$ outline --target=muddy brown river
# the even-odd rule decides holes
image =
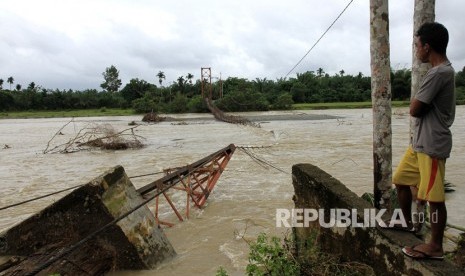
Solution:
[[[137,135],[144,137],[145,149],[114,151],[82,151],[70,154],[42,154],[48,143],[58,130],[71,120],[70,118],[36,119],[0,119],[0,207],[27,199],[88,182],[113,166],[122,165],[129,176],[148,174],[194,162],[232,143],[238,146],[264,146],[251,151],[254,155],[280,169],[260,165],[243,152],[237,150],[219,180],[204,209],[192,211],[190,219],[164,230],[178,254],[174,260],[165,263],[155,270],[118,272],[111,275],[214,275],[221,265],[232,275],[244,275],[248,256],[248,246],[245,240],[253,241],[260,232],[281,236],[289,230],[275,227],[276,208],[293,208],[291,173],[292,164],[309,163],[316,165],[338,179],[358,195],[372,191],[373,181],[372,138],[372,109],[358,109],[353,110],[334,110],[243,113],[239,114],[260,122],[261,128],[233,125],[215,121],[210,114],[194,114],[168,115],[181,121],[153,124],[142,124],[134,130]],[[456,191],[447,194],[448,222],[465,227],[465,214],[463,204],[465,171],[462,167],[465,160],[465,106],[458,106],[456,119],[453,127],[454,143],[451,157],[447,162],[446,179],[456,186]],[[52,143],[64,143],[89,123],[108,124],[118,130],[126,129],[131,121],[140,121],[141,116],[75,118]],[[0,211],[0,232],[25,219],[63,196],[62,194]],[[393,145],[393,163],[394,169],[408,144],[409,117],[406,108],[394,108],[392,117]],[[140,187],[160,177],[153,176],[132,179],[135,187]]]

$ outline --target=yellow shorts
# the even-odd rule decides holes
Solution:
[[[410,145],[405,153],[397,168],[393,178],[393,183],[396,185],[406,185],[418,187],[417,199],[432,202],[444,202],[445,200],[444,182],[445,172],[445,159],[441,159],[433,158],[426,154],[419,152],[415,152]]]

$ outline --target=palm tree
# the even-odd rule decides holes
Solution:
[[[191,83],[192,85],[192,80],[194,77],[195,76],[190,73],[188,73],[186,77],[188,80],[190,85]]]
[[[7,80],[7,81],[10,85],[10,89],[11,91],[11,86],[14,82],[14,79],[11,75]]]
[[[343,77],[345,72],[343,69],[339,72],[341,77]]]
[[[159,71],[157,75],[156,75],[159,79],[159,83],[161,87],[162,84],[163,79],[166,79],[165,75],[163,71]]]
[[[266,78],[260,79],[261,78],[257,78],[253,81],[252,81],[255,85],[260,93],[264,93],[263,92],[264,83],[267,81]]]
[[[26,89],[31,90],[35,90],[36,86],[34,82],[31,82],[28,86],[28,88]]]
[[[16,85],[16,90],[19,91],[21,90],[22,86],[19,84]]]
[[[184,86],[186,82],[186,79],[185,81],[183,76],[180,76],[177,80],[179,88],[180,88],[182,94],[184,91]]]
[[[318,68],[317,73],[318,77],[321,77],[323,75],[324,71],[322,68]]]
[[[3,87],[4,80],[2,79],[0,79],[0,90],[4,89],[3,88],[2,85]]]

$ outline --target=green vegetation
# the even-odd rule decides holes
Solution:
[[[218,276],[228,276],[228,274],[226,270],[222,267],[220,265],[220,267],[217,271],[215,275]]]
[[[126,116],[135,114],[132,109],[116,109],[102,108],[100,109],[86,109],[74,110],[52,111],[22,111],[4,112],[0,112],[0,119],[26,118],[44,118],[67,117],[84,117],[107,116]]]
[[[133,109],[129,108],[124,109],[118,108],[109,108],[103,107],[99,109],[60,110],[56,111],[47,111],[43,110],[35,111],[22,111],[0,112],[0,119],[27,118],[43,118],[66,117],[85,117],[108,116],[128,116],[143,113],[141,110],[150,110],[158,113],[157,104],[152,102],[152,106],[149,102],[143,101],[140,99],[135,102]],[[344,103],[336,102],[334,103],[312,103],[292,104],[286,109],[301,110],[337,109],[367,108],[371,108],[371,102],[350,102]],[[202,110],[202,112],[208,112],[207,108],[200,96],[197,96],[187,103],[184,110]],[[407,101],[392,101],[392,107],[399,107],[408,106],[409,102]],[[149,107],[141,107],[138,105],[149,104]],[[190,106],[195,104],[195,107]]]
[[[0,108],[1,118],[22,117],[48,117],[59,112],[60,116],[82,116],[113,115],[127,115],[134,112],[138,114],[150,112],[164,113],[209,112],[201,97],[202,89],[207,83],[199,79],[193,81],[194,75],[189,73],[185,76],[178,77],[176,81],[168,85],[162,82],[167,78],[161,70],[155,75],[157,84],[135,78],[119,89],[122,84],[119,78],[119,72],[113,65],[105,69],[103,76],[102,91],[87,89],[82,91],[45,89],[33,82],[26,86],[16,84],[16,89],[12,90],[14,86],[14,77],[7,77],[8,89],[4,89],[4,80],[0,78]],[[219,80],[211,84],[211,94],[216,106],[226,112],[241,111],[255,111],[297,109],[354,108],[371,108],[371,78],[360,73],[354,76],[345,74],[343,70],[331,77],[320,67],[316,72],[312,71],[297,74],[295,78],[271,80],[257,78],[251,81],[243,78],[230,77],[223,81]],[[391,71],[391,81],[393,106],[405,106],[410,97],[411,71],[406,69]],[[465,104],[465,67],[456,74],[457,104]],[[71,114],[76,110],[88,110],[88,112],[77,111],[78,115]],[[121,113],[112,114],[117,110],[125,110]],[[96,115],[93,110],[101,110]],[[47,111],[42,114],[35,111]]]
[[[250,244],[249,263],[246,268],[246,273],[249,275],[301,275],[300,270],[301,266],[288,249],[289,243],[282,244],[280,238],[274,236],[269,239],[265,233],[262,233],[258,235],[256,242]]]
[[[372,102],[336,102],[332,103],[311,103],[295,104],[293,105],[293,109],[301,110],[324,109],[341,109],[364,108],[371,108],[372,106]],[[409,105],[409,101],[392,101],[392,103],[391,103],[393,107],[402,107],[407,106]]]
[[[306,243],[311,248],[307,250],[309,256],[296,256],[294,253],[294,240],[286,236],[283,241],[279,238],[274,236],[268,237],[264,232],[258,235],[256,242],[249,243],[250,250],[249,255],[249,263],[246,267],[246,274],[250,276],[278,275],[287,276],[312,275],[342,275],[346,276],[353,275],[374,275],[372,268],[364,264],[353,262],[343,262],[336,256],[322,252],[318,247],[316,240],[316,234],[312,235]],[[228,276],[227,271],[221,266],[217,271],[216,276]]]
[[[116,68],[115,66],[111,65],[110,67],[106,68],[106,71],[102,74],[104,78],[104,82],[100,85],[103,89],[111,93],[119,91],[118,90],[122,83],[120,78],[119,80],[119,72]]]

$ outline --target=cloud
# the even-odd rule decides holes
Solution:
[[[209,0],[185,1],[73,0],[64,1],[50,0],[4,0],[0,12],[0,45],[1,57],[0,78],[15,77],[15,82],[25,86],[32,82],[50,89],[100,89],[99,85],[103,81],[102,72],[111,65],[117,66],[124,85],[132,78],[144,79],[149,82],[158,83],[157,72],[164,71],[167,78],[166,84],[190,73],[198,79],[201,67],[211,67],[213,76],[225,78],[231,76],[251,79],[260,78],[275,79],[284,77],[312,46],[349,2],[340,0],[316,1],[294,0],[290,1],[258,0],[217,1]],[[323,68],[327,73],[334,74],[342,70],[349,74],[370,74],[369,23],[369,0],[353,1],[346,11],[303,61],[290,75]],[[391,64],[393,68],[409,68],[411,64],[411,51],[413,28],[413,4],[408,1],[390,1],[390,26]],[[460,13],[465,5],[461,0],[437,2],[436,7],[437,20],[443,22],[451,33],[449,57],[458,71],[465,65],[465,53],[460,46],[465,39],[462,28],[464,22]]]

